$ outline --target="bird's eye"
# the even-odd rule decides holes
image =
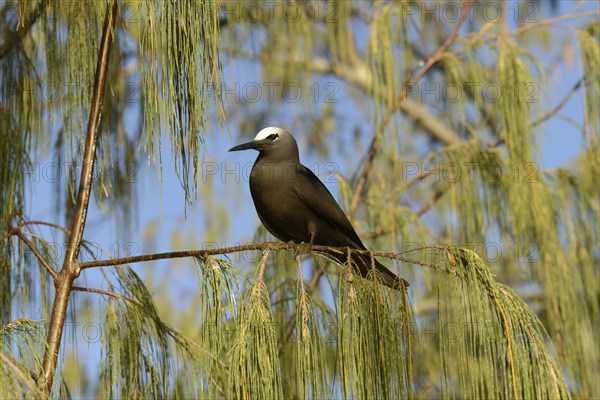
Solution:
[[[268,136],[266,137],[272,141],[276,140],[279,136],[279,135],[275,133],[276,134],[271,134]]]

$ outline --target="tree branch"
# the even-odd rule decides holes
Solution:
[[[449,185],[444,188],[437,191],[415,214],[409,218],[409,222],[414,222],[423,215],[442,197],[448,190],[451,186]]]
[[[428,59],[420,70],[404,85],[396,103],[398,108],[401,109],[407,105],[408,89],[412,86],[430,70],[434,64],[441,59],[444,52],[453,42],[456,38],[461,27],[464,23],[475,0],[469,0],[465,5],[463,12],[460,18],[452,32],[444,42]],[[350,214],[353,214],[358,204],[372,167],[377,150],[377,140],[378,136],[376,133],[371,142],[368,153],[368,157],[365,166],[357,184],[350,208]],[[453,133],[441,136],[447,144],[460,142],[460,138]],[[381,134],[391,119],[392,114],[394,110],[388,110],[380,125]],[[418,118],[414,121],[425,120],[422,115]],[[437,128],[436,131],[441,131]]]
[[[111,7],[107,8],[99,51],[96,69],[94,87],[89,117],[78,193],[71,231],[62,268],[55,281],[56,293],[53,305],[42,368],[42,372],[38,377],[38,385],[43,392],[49,393],[52,386],[68,303],[73,281],[79,276],[80,270],[77,259],[79,254],[83,232],[85,226],[92,184],[99,125],[103,102],[111,45],[113,41],[113,33],[118,10],[118,0],[113,0]]]
[[[294,243],[270,242],[250,244],[229,247],[205,249],[206,250],[193,250],[158,253],[105,260],[100,260],[85,262],[80,264],[81,270],[96,267],[100,267],[113,266],[166,259],[193,257],[204,257],[234,253],[245,251],[256,250],[264,251],[268,248],[270,250],[295,250],[298,245]],[[336,252],[345,254],[348,252],[392,259],[412,264],[419,265],[438,270],[440,270],[440,266],[436,264],[428,263],[415,259],[408,258],[402,255],[414,251],[414,249],[398,253],[351,249],[347,247],[337,247],[314,245],[311,247],[315,252],[326,253]],[[426,248],[439,249],[444,248],[443,245],[432,245]]]

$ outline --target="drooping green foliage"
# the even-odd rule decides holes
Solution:
[[[343,397],[388,398],[409,397],[412,390],[412,368],[414,348],[410,340],[411,324],[407,299],[404,295],[389,291],[360,280],[353,284],[348,285],[348,281],[341,278],[337,309],[338,317],[336,323],[338,364]]]
[[[43,324],[38,321],[24,318],[14,320],[0,326],[0,375],[0,397],[5,398],[15,397],[24,398],[32,398],[41,394],[30,372],[30,367],[38,368],[41,364],[40,352],[44,349],[40,347],[44,340]]]
[[[159,2],[148,0],[140,7],[139,18],[148,18],[148,23],[142,24],[140,33],[141,89],[144,95],[143,119],[144,147],[148,154],[149,159],[155,160],[161,157],[161,133],[164,126],[168,126],[172,134],[170,142],[171,154],[181,183],[186,193],[193,193],[196,188],[198,164],[202,150],[202,139],[211,106],[220,104],[221,82],[221,69],[219,63],[219,50],[217,38],[219,27],[219,13],[214,2],[195,1]],[[220,107],[218,111],[219,118],[224,118]]]
[[[445,277],[438,281],[439,329],[440,347],[444,372],[441,385],[443,396],[449,398],[458,393],[470,398],[570,398],[569,392],[564,378],[545,342],[547,336],[539,319],[513,290],[506,286],[498,284],[477,254],[469,250],[458,250],[448,252],[450,266],[463,278],[459,281]],[[458,357],[465,362],[456,364],[450,361]]]
[[[248,290],[246,299],[242,302],[235,324],[236,334],[232,342],[230,375],[228,383],[228,391],[233,397],[250,398],[277,398],[282,397],[281,384],[281,372],[278,365],[277,342],[273,321],[271,317],[270,303],[267,289],[264,283],[263,276],[269,254],[268,248],[259,263],[256,276]]]
[[[160,397],[168,397],[170,377],[172,370],[172,357],[168,339],[168,332],[161,323],[157,313],[151,296],[138,276],[130,269],[117,268],[115,271],[121,288],[120,292],[129,302],[110,301],[106,306],[104,326],[106,329],[104,363],[101,374],[101,384],[100,393],[110,393],[110,397],[137,397],[142,393],[154,393]]]
[[[600,102],[600,45],[598,42],[598,34],[595,38],[586,31],[580,30],[577,33],[582,52],[582,61],[585,73],[586,80],[585,89],[585,121],[586,137],[590,145],[598,146],[598,138],[600,127],[598,105]]]

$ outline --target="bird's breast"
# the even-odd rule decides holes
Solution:
[[[251,171],[250,178],[250,184],[251,188],[259,189],[265,191],[275,190],[283,188],[292,188],[296,185],[299,178],[299,173],[298,166],[292,163],[272,162],[263,161],[263,162],[256,162]]]
[[[304,207],[300,199],[295,195],[294,188],[298,176],[294,165],[273,163],[269,164],[263,163],[262,165],[254,166],[250,175],[250,189],[257,213],[265,226],[273,235],[283,241],[293,240],[298,241],[304,241],[308,239],[307,214],[300,212]]]

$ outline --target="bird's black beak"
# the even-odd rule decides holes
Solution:
[[[230,151],[239,151],[251,149],[260,150],[266,144],[266,140],[253,140],[253,141],[238,145],[233,147],[228,150]]]

